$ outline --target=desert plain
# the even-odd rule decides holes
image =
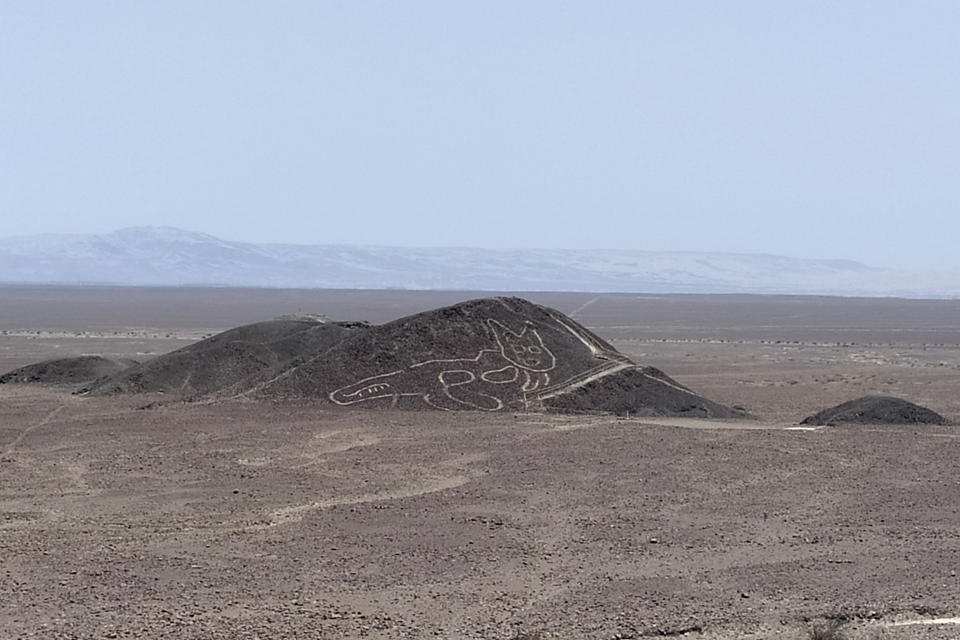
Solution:
[[[960,428],[953,426],[873,425],[799,428],[801,419],[826,407],[867,394],[897,395],[960,422],[960,301],[760,296],[519,293],[578,320],[639,364],[655,366],[707,398],[748,410],[753,419],[716,420],[518,413],[363,410],[318,403],[218,399],[187,403],[156,394],[86,398],[63,386],[0,384],[0,638],[485,638],[509,640],[651,638],[934,638],[960,638]],[[8,286],[0,288],[0,373],[43,359],[88,354],[144,360],[241,324],[304,312],[377,323],[489,293]]]

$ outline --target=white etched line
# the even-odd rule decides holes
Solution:
[[[569,392],[582,387],[590,383],[622,370],[634,367],[637,365],[618,362],[613,362],[604,366],[602,371],[589,375],[580,376],[569,382],[547,390],[543,393],[537,394],[537,398],[541,400],[552,398]]]
[[[954,617],[950,618],[936,618],[924,620],[914,620],[885,623],[881,623],[887,627],[903,627],[912,626],[935,625],[960,625],[960,617]]]
[[[577,314],[583,311],[591,305],[598,301],[602,296],[596,296],[578,307],[567,315],[572,318]]]
[[[696,396],[697,394],[691,390],[649,374],[645,372],[641,371],[641,374],[645,377],[658,382],[679,391],[692,395]]]
[[[45,417],[38,422],[24,429],[5,449],[4,455],[10,455],[13,451],[23,440],[29,433],[50,423],[56,415],[62,411],[65,407],[65,405],[61,405],[47,414]]]
[[[406,499],[457,488],[466,484],[469,480],[468,476],[456,475],[458,476],[429,478],[420,484],[377,493],[363,494],[358,496],[333,498],[277,509],[272,513],[269,524],[263,525],[254,525],[249,529],[261,529],[303,520],[309,514],[314,511],[324,510],[343,505],[350,505]]]

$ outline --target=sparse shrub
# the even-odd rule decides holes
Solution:
[[[810,632],[810,640],[844,640],[848,637],[843,629],[845,621],[838,619],[831,619],[813,623],[811,627]]]

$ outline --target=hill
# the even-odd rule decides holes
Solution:
[[[324,399],[341,406],[446,410],[615,412],[623,414],[739,417],[743,414],[701,397],[652,368],[639,367],[605,341],[562,313],[519,298],[483,298],[410,316],[348,336],[321,354],[309,359],[297,361],[270,378],[262,378],[248,390],[253,396],[275,399],[307,398]]]
[[[137,363],[131,360],[115,360],[93,355],[54,359],[24,366],[0,376],[0,384],[17,383],[78,384],[89,382],[118,373]]]
[[[272,373],[295,359],[322,352],[352,332],[366,326],[361,323],[338,323],[305,318],[267,321],[234,328],[170,353],[162,355],[96,382],[87,391],[92,395],[106,395],[118,393],[131,393],[172,392],[188,396],[204,395],[231,388],[252,376]]]
[[[812,425],[865,424],[927,424],[944,425],[950,423],[944,417],[929,409],[899,398],[884,396],[865,396],[824,410],[803,420],[801,424]]]

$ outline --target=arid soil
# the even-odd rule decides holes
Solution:
[[[354,410],[310,403],[239,400],[184,404],[150,396],[79,397],[58,386],[0,385],[0,638],[596,638],[810,638],[812,624],[843,618],[846,638],[958,638],[960,608],[960,428],[954,426],[860,425],[796,429],[803,416],[863,395],[899,396],[960,421],[960,302],[736,296],[598,296],[594,294],[527,295],[568,314],[641,364],[655,366],[706,397],[751,411],[755,421]],[[89,354],[142,360],[232,326],[300,311],[378,322],[475,296],[468,293],[212,291],[0,288],[0,372],[52,357]]]

